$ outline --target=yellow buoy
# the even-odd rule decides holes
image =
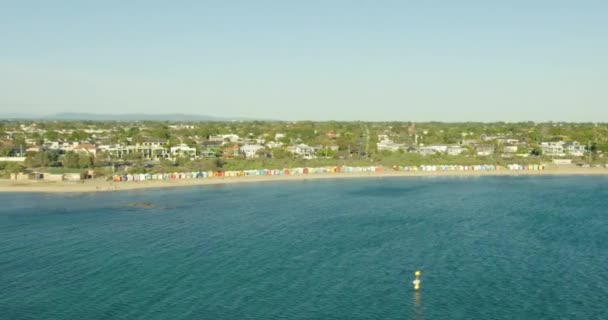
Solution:
[[[414,289],[414,290],[418,291],[420,289],[421,279],[420,281],[421,272],[422,271],[418,270],[414,272],[415,276],[415,280],[413,281]]]

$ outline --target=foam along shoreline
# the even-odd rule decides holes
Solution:
[[[0,192],[67,193],[92,192],[107,192],[153,188],[161,188],[238,183],[247,183],[273,181],[295,181],[325,179],[361,178],[404,177],[436,177],[453,176],[457,177],[496,176],[536,176],[559,175],[608,175],[608,169],[603,168],[551,167],[538,171],[501,169],[492,171],[397,171],[363,172],[319,173],[292,175],[258,176],[214,177],[196,179],[150,180],[117,182],[100,179],[83,180],[79,182],[56,181],[13,181],[6,179],[0,180]]]

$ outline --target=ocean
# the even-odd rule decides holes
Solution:
[[[83,194],[0,194],[0,318],[5,319],[448,319],[608,319],[608,176],[544,176],[540,177],[426,177],[346,179],[235,184]],[[422,270],[421,291],[413,291],[414,271]]]

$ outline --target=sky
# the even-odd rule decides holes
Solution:
[[[608,1],[529,1],[424,1],[266,0],[228,1],[112,1],[57,1],[0,0],[0,114],[28,113],[41,116],[62,112],[123,113],[175,113],[288,120],[449,121],[608,121]]]

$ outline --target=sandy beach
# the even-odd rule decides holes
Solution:
[[[55,193],[100,192],[111,192],[127,190],[154,188],[162,188],[204,185],[240,183],[248,183],[272,181],[295,181],[325,179],[372,178],[395,177],[436,177],[453,176],[457,177],[494,176],[535,176],[558,175],[608,175],[608,169],[600,168],[556,167],[550,167],[541,171],[515,171],[504,169],[493,171],[445,171],[423,172],[390,171],[376,172],[346,173],[307,174],[295,175],[233,177],[219,177],[199,179],[134,181],[122,182],[114,182],[103,179],[95,179],[76,182],[24,181],[13,181],[6,179],[0,179],[0,192],[32,192]]]

